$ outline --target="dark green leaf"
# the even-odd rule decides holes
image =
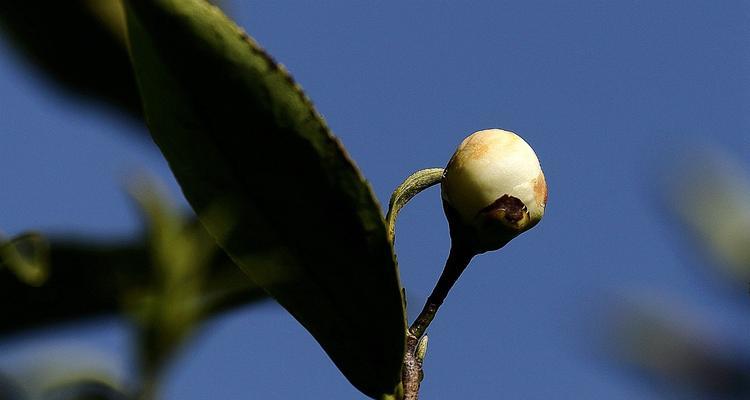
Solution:
[[[291,77],[219,10],[200,0],[128,0],[126,9],[132,57],[149,127],[194,210],[202,217],[205,210],[219,205],[231,215],[230,233],[220,243],[236,262],[309,330],[352,384],[369,396],[380,397],[394,392],[400,380],[406,325],[395,261],[380,209],[367,183]],[[201,220],[213,235],[228,230],[226,225],[205,219]]]

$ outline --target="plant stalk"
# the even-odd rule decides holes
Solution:
[[[409,329],[410,333],[418,339],[422,337],[427,328],[436,315],[438,308],[442,305],[450,290],[468,265],[474,254],[460,247],[452,245],[445,267],[436,285],[421,312]]]
[[[419,389],[423,374],[422,370],[424,351],[418,351],[420,341],[452,287],[469,264],[475,253],[462,246],[453,243],[443,271],[436,285],[419,315],[407,332],[407,342],[402,375],[402,380],[404,388],[404,400],[417,400]]]

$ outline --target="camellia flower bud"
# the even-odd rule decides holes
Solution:
[[[441,183],[444,208],[449,221],[453,240],[471,248],[476,253],[499,249],[516,236],[537,224],[543,216],[547,201],[547,186],[539,161],[533,150],[522,138],[511,132],[498,129],[489,129],[473,133],[462,142],[450,160],[444,172]]]

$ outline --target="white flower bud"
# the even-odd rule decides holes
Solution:
[[[522,138],[511,132],[498,129],[489,129],[473,133],[462,142],[448,163],[441,182],[444,205],[450,224],[452,238],[466,241],[477,253],[500,248],[514,237],[537,224],[543,216],[547,200],[547,187],[539,161],[533,150]]]

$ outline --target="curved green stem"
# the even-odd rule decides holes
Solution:
[[[393,244],[395,237],[395,222],[399,212],[412,198],[422,191],[439,183],[442,178],[444,168],[429,168],[420,170],[407,177],[394,191],[389,202],[389,209],[386,218],[386,224],[388,232],[388,237]]]

